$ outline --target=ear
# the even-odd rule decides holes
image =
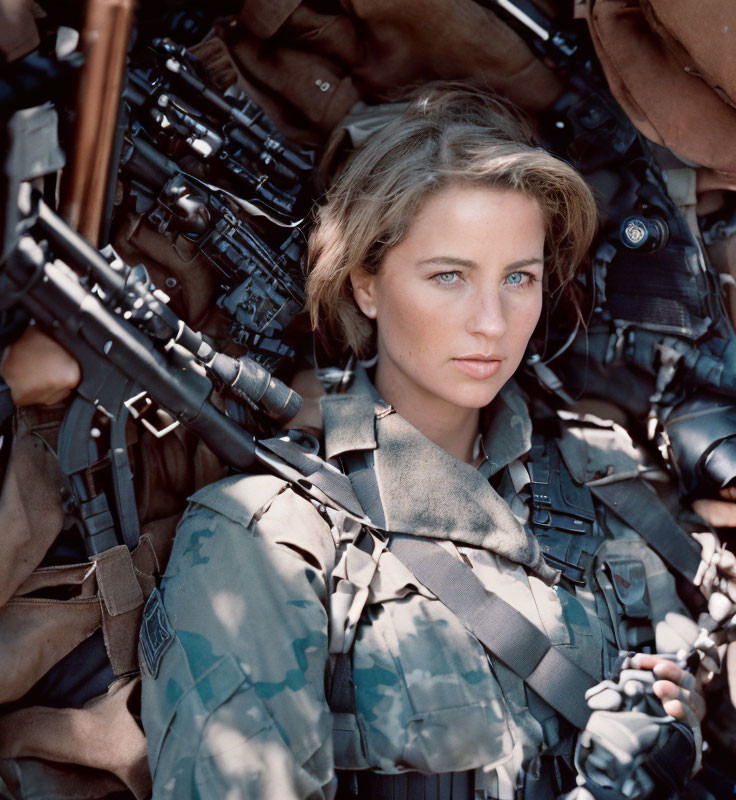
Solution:
[[[354,298],[356,303],[364,315],[370,319],[376,319],[377,315],[376,292],[377,294],[376,283],[377,276],[369,273],[359,267],[350,274],[350,281],[352,286]]]

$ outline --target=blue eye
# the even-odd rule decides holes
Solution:
[[[522,284],[524,280],[525,274],[521,272],[515,272],[507,275],[507,282],[512,285],[518,285]]]
[[[434,275],[433,277],[439,284],[444,285],[450,285],[456,282],[458,275],[456,272],[444,272]]]

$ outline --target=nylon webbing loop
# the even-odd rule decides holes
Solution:
[[[667,564],[692,583],[697,573],[701,559],[700,547],[677,523],[657,495],[640,479],[630,479],[589,487],[591,492],[615,514],[638,533]]]
[[[584,728],[591,713],[584,698],[585,692],[598,681],[574,663],[558,649],[552,646],[545,634],[511,605],[493,593],[489,592],[469,567],[431,540],[405,535],[392,535],[388,548],[438,600],[448,607],[489,652],[520,676],[538,695],[576,727]]]

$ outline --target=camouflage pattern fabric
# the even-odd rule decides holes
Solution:
[[[542,752],[558,745],[567,733],[553,711],[527,690],[520,678],[487,654],[461,623],[382,546],[357,540],[361,527],[345,515],[302,496],[280,478],[238,475],[197,492],[181,523],[162,587],[148,601],[141,638],[143,673],[143,717],[156,798],[333,798],[335,768],[372,768],[389,774],[410,770],[431,773],[483,768],[484,785],[493,797],[512,798],[516,782]],[[523,398],[511,387],[496,401],[487,439],[488,459],[469,492],[466,470],[379,401],[362,373],[348,394],[323,400],[327,455],[371,448],[388,530],[435,536],[450,552],[466,559],[482,581],[528,617],[579,664],[600,677],[620,644],[624,614],[614,591],[606,598],[596,575],[606,576],[605,559],[625,557],[640,563],[652,639],[660,650],[684,646],[698,632],[674,593],[674,582],[664,566],[632,530],[620,524],[580,589],[552,587],[544,570],[536,571],[535,542],[513,499],[524,492],[523,481],[500,497],[486,478],[509,468],[529,446],[530,425]],[[351,651],[356,714],[331,713],[325,699],[325,672],[331,655]],[[405,471],[421,466],[424,472],[410,481]],[[355,482],[360,501],[369,497]],[[624,447],[621,464],[631,465]],[[485,514],[486,529],[475,523]],[[370,416],[354,416],[359,407]]]

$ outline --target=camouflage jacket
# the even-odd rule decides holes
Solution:
[[[434,773],[476,769],[488,796],[510,799],[541,754],[559,746],[570,732],[552,709],[523,686],[523,681],[487,652],[452,613],[426,590],[377,538],[346,513],[320,504],[278,477],[234,476],[196,493],[180,526],[166,576],[147,607],[141,641],[143,716],[156,797],[231,796],[235,797],[332,798],[335,768]],[[674,582],[663,563],[631,529],[599,507],[586,533],[594,543],[582,582],[554,581],[558,574],[542,561],[540,543],[529,521],[529,453],[535,446],[525,400],[512,384],[495,401],[484,436],[486,460],[479,470],[453,459],[377,398],[363,372],[346,394],[323,398],[325,457],[349,470],[354,490],[377,529],[433,538],[470,565],[483,583],[520,611],[591,675],[602,678],[617,650],[641,643],[668,652],[686,645],[698,632],[675,594]],[[571,423],[558,444],[584,473],[597,474],[600,454],[615,471],[637,468],[640,460],[623,431],[608,424]],[[353,710],[331,711],[325,698],[325,671],[337,653],[352,653]],[[357,542],[362,530],[372,540]]]

